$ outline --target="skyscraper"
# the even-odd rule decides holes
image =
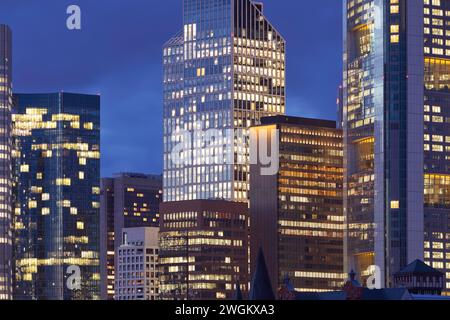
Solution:
[[[121,237],[123,228],[148,227],[159,227],[159,205],[162,200],[162,179],[161,175],[150,175],[135,173],[122,173],[112,178],[103,178],[101,182],[101,209],[100,226],[101,224],[100,236],[101,240],[100,245],[101,253],[100,257],[101,267],[101,289],[102,299],[106,299],[113,300],[115,291],[114,287],[115,281],[115,252],[120,245],[124,244]]]
[[[51,94],[14,94],[13,130],[14,144],[14,170],[15,174],[14,193],[14,258],[15,262],[14,279],[14,299],[64,300],[91,299],[100,299],[99,233],[100,187],[100,97],[96,95],[89,95],[65,93]]]
[[[424,258],[435,267],[442,269],[450,267],[445,258],[446,244],[450,238],[447,196],[450,158],[446,153],[450,151],[445,144],[450,142],[450,133],[448,129],[448,88],[450,52],[448,48],[450,33],[448,27],[450,19],[450,5],[448,1],[434,0],[377,0],[373,1],[344,1],[344,128],[346,175],[345,209],[347,218],[346,257],[346,266],[366,275],[369,265],[376,265],[381,272],[381,284],[389,287],[392,283],[392,276],[412,261]],[[424,251],[424,233],[426,238]]]
[[[440,0],[424,0],[424,14],[425,90],[424,117],[425,122],[424,149],[425,173],[424,177],[425,191],[425,260],[430,266],[444,272],[445,287],[444,294],[450,294],[450,125],[450,1]]]
[[[12,33],[8,26],[0,24],[0,300],[12,298],[12,192],[11,187],[12,183],[11,160],[11,151],[12,147],[11,132],[12,85]]]
[[[248,198],[249,167],[248,128],[259,123],[261,116],[285,114],[285,41],[264,15],[262,4],[249,0],[183,0],[183,29],[164,45],[164,201],[175,201],[221,198],[233,201],[246,202]]]
[[[344,84],[344,126],[346,173],[346,208],[348,233],[346,238],[347,258],[347,267],[351,266],[363,274],[371,264],[380,267],[382,285],[389,285],[393,274],[416,259],[423,259],[423,146],[417,142],[423,139],[423,0],[399,1],[377,1],[345,1]]]
[[[262,118],[262,125],[251,128],[252,146],[260,146],[251,150],[261,155],[261,149],[268,150],[263,144],[271,145],[271,160],[279,165],[273,174],[266,174],[262,161],[251,165],[250,204],[251,274],[255,273],[258,253],[261,248],[264,253],[272,287],[276,292],[284,285],[287,276],[296,290],[313,292],[330,291],[342,288],[346,276],[343,271],[343,235],[344,223],[342,197],[343,185],[343,159],[342,130],[336,128],[336,122],[323,120],[281,116]],[[270,141],[265,138],[271,135]],[[274,130],[278,135],[273,136]]]

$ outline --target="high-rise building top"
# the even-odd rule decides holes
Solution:
[[[15,262],[14,279],[14,299],[70,300],[100,299],[99,232],[100,189],[100,96],[68,93],[56,93],[52,94],[14,94],[13,128],[14,148],[13,156],[14,162],[14,258]]]
[[[12,192],[11,187],[12,183],[11,160],[12,143],[11,136],[11,119],[12,97],[12,32],[8,26],[0,24],[0,300],[8,299],[12,299],[12,200]]]
[[[262,12],[262,4],[248,0],[185,0],[183,8],[183,30],[165,44],[164,52],[164,201],[175,201],[205,199],[225,199],[233,201],[246,202],[248,198],[249,160],[249,144],[248,128],[259,123],[261,117],[285,113],[285,41]]]
[[[123,228],[152,227],[159,227],[159,206],[162,199],[162,179],[161,175],[153,175],[138,173],[120,173],[111,178],[103,178],[101,184],[100,243],[101,252],[100,256],[101,266],[101,283],[102,299],[114,300],[115,270],[115,253],[118,247],[124,243],[121,237]]]

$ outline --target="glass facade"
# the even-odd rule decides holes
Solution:
[[[421,174],[423,166],[423,150],[417,142],[422,140],[423,128],[423,81],[424,77],[423,34],[423,0],[344,0],[344,133],[345,149],[344,204],[346,219],[345,250],[345,265],[348,271],[353,268],[364,280],[370,275],[369,267],[376,265],[380,269],[382,286],[390,286],[393,274],[415,259],[423,259],[423,178]]]
[[[425,175],[424,179],[425,189],[425,262],[431,266],[445,273],[445,285],[444,294],[450,294],[450,193],[450,100],[450,2],[442,0],[424,0],[424,28],[425,44],[424,48],[425,58],[425,92],[424,115],[425,128],[424,139],[425,165]]]
[[[12,88],[12,33],[8,26],[0,25],[0,300],[12,299],[12,207],[11,203],[12,199],[12,192],[11,187],[12,183],[11,152],[12,148],[11,129]]]
[[[88,95],[64,93],[53,94],[14,94],[13,127],[14,146],[13,157],[15,177],[14,186],[14,299],[60,300],[100,299],[99,235],[100,199],[100,97],[96,95]]]
[[[261,149],[261,141],[275,129],[279,132],[278,141],[279,169],[278,173],[273,175],[265,175],[262,170],[262,164],[251,165],[250,202],[251,227],[250,228],[252,273],[255,273],[258,249],[263,249],[273,288],[276,292],[285,285],[285,278],[289,278],[296,291],[303,292],[315,292],[340,290],[347,276],[343,273],[343,242],[344,222],[342,198],[343,184],[343,155],[342,130],[336,128],[336,122],[323,120],[279,116],[262,119],[263,125],[251,128],[251,136],[257,137],[257,144]]]
[[[215,198],[246,202],[248,197],[249,162],[248,127],[259,123],[261,116],[285,114],[285,41],[264,16],[261,4],[248,0],[183,0],[183,30],[164,45],[164,201],[177,201]],[[216,139],[206,139],[213,133]]]

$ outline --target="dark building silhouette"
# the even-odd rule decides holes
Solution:
[[[439,295],[444,283],[443,274],[437,270],[426,265],[423,261],[417,260],[410,264],[401,271],[395,275],[395,287],[391,288],[377,289],[370,289],[362,286],[356,278],[356,274],[353,270],[349,273],[349,277],[341,291],[319,292],[297,292],[292,286],[289,279],[286,280],[284,287],[279,290],[279,299],[284,300],[351,300],[355,301],[370,300],[377,300],[375,301],[385,300],[450,300],[450,298]]]
[[[258,253],[256,264],[256,268],[252,279],[250,292],[249,296],[249,300],[259,301],[264,301],[275,300],[275,297],[265,260],[264,254],[261,248]]]
[[[440,295],[445,286],[443,273],[429,266],[422,261],[416,260],[394,275],[394,286],[398,288],[407,288],[411,294],[422,295]]]

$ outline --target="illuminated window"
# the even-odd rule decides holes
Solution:
[[[398,209],[400,208],[400,204],[399,201],[391,201],[391,209]]]

